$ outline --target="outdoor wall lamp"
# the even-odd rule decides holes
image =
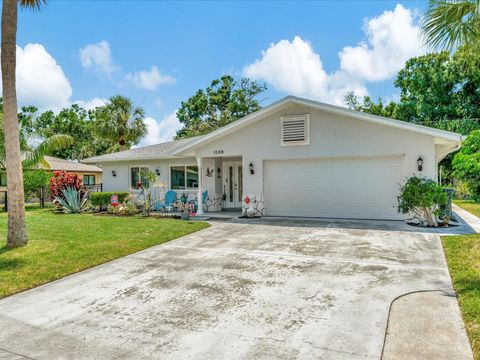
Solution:
[[[254,166],[252,162],[250,162],[249,167],[250,174],[253,175],[254,173]]]
[[[421,156],[419,156],[418,160],[417,158],[417,163],[418,171],[422,171],[423,169],[423,160]]]
[[[222,177],[221,173],[221,169],[222,168],[218,167],[217,172],[217,177],[220,179]]]
[[[116,174],[116,170],[112,170],[111,174],[112,174],[113,177],[116,177],[117,173]]]
[[[210,167],[207,167],[206,172],[206,176],[208,177],[212,177],[214,172],[214,170],[209,168]]]
[[[160,174],[160,169],[156,168],[155,170],[155,174],[158,176],[160,176],[161,172]]]

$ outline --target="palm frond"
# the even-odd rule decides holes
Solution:
[[[48,163],[44,162],[44,156],[56,150],[60,150],[66,148],[74,144],[74,138],[69,135],[60,134],[56,134],[46,139],[35,148],[26,154],[25,159],[23,162],[23,166],[27,168],[34,167],[40,164],[45,167],[49,168]]]
[[[42,6],[46,4],[47,1],[45,0],[19,0],[19,3],[22,8],[30,8],[35,10],[39,10]]]
[[[435,48],[451,50],[461,46],[465,46],[477,48],[480,42],[480,0],[430,0],[428,9],[421,23],[423,41],[427,44]]]

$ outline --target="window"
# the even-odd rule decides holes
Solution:
[[[147,175],[149,171],[149,167],[143,167],[139,166],[141,167],[131,167],[130,170],[130,186],[133,188],[137,188],[139,182],[144,187],[148,187],[148,182]]]
[[[184,189],[194,189],[198,188],[199,175],[198,174],[198,166],[172,166],[170,169],[170,173],[171,189],[175,190],[175,189],[179,190]]]
[[[0,176],[0,186],[7,186],[7,178],[6,173],[1,173]]]
[[[89,185],[95,185],[95,175],[83,175],[83,184],[88,186]]]
[[[302,115],[298,115],[286,116],[281,117],[281,142],[282,146],[291,145],[305,145],[309,144],[309,114]]]

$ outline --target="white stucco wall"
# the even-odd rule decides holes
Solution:
[[[162,181],[169,188],[169,167],[172,165],[196,165],[196,160],[192,158],[178,158],[176,159],[148,160],[141,161],[119,162],[110,162],[102,164],[103,166],[103,191],[109,192],[112,191],[128,191],[130,184],[130,167],[141,166],[145,166],[149,167],[150,171],[160,170],[160,174],[157,178],[158,181]],[[116,171],[117,177],[112,176],[112,170]]]
[[[417,159],[420,155],[424,161],[423,170],[420,175],[436,179],[435,145],[433,137],[360,120],[311,109],[305,106],[292,105],[284,110],[236,131],[196,150],[196,156],[205,157],[214,157],[214,151],[223,150],[222,157],[242,155],[244,169],[247,169],[250,162],[254,164],[256,174],[252,175],[246,170],[244,172],[244,194],[259,195],[263,193],[263,168],[265,160],[371,156],[405,155],[403,176],[409,177],[417,173]],[[305,114],[310,114],[310,145],[281,146],[281,124],[280,117],[284,115]]]
[[[199,148],[194,151],[194,157],[203,157],[202,188],[212,195],[217,193],[221,194],[222,180],[218,178],[218,170],[223,161],[240,156],[243,163],[243,195],[255,196],[261,205],[268,207],[268,203],[264,203],[264,167],[266,162],[270,160],[341,158],[400,156],[404,159],[402,172],[404,179],[413,175],[418,175],[436,179],[435,139],[431,136],[356,119],[313,109],[307,106],[291,105],[281,111],[259,120]],[[129,189],[130,166],[147,166],[153,171],[158,168],[161,172],[159,179],[169,187],[169,165],[196,165],[196,159],[193,157],[172,159],[107,163],[103,164],[104,191],[125,191]],[[281,146],[281,115],[310,114],[310,145]],[[423,170],[420,174],[417,169],[417,159],[420,155],[424,161]],[[254,165],[255,173],[251,175],[248,168],[251,161]],[[213,171],[213,176],[206,177],[207,168]],[[117,176],[112,178],[111,171],[117,171]]]

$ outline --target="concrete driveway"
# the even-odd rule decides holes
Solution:
[[[354,359],[379,358],[382,352],[390,305],[393,299],[405,293],[420,290],[440,290],[451,294],[451,284],[437,234],[419,233],[399,222],[347,222],[269,219],[251,222],[246,221],[215,222],[211,228],[92,269],[0,301],[0,348],[33,359],[207,359]]]

